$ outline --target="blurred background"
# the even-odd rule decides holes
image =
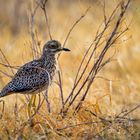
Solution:
[[[134,106],[140,102],[140,0],[132,0],[130,7],[128,9],[124,22],[129,27],[129,31],[114,45],[117,49],[117,53],[114,59],[117,60],[110,63],[101,71],[100,75],[110,80],[110,81],[102,79],[97,79],[93,86],[93,87],[88,96],[87,101],[92,104],[96,103],[97,99],[107,94],[110,94],[112,99],[111,104],[108,97],[101,99],[100,106],[102,109],[102,113],[110,115],[117,113],[126,107],[130,108]],[[89,11],[85,17],[75,28],[70,36],[66,45],[66,47],[70,48],[71,52],[66,54],[62,54],[59,61],[60,61],[63,72],[64,78],[64,89],[66,96],[69,92],[75,76],[79,64],[85,51],[88,47],[92,41],[99,26],[103,20],[103,9],[102,11],[103,4],[102,0],[57,0],[49,0],[47,6],[47,11],[50,27],[53,39],[60,40],[60,42],[64,42],[67,34],[72,25],[85,11],[89,6],[91,7]],[[30,13],[35,6],[34,1],[20,0],[0,0],[0,48],[4,53],[11,65],[18,66],[22,65],[27,62],[33,59],[31,49],[31,39],[30,32],[29,17]],[[41,46],[49,40],[49,35],[48,37],[45,19],[42,11],[38,8],[35,18],[35,29],[37,33],[36,37],[37,37],[40,42]],[[57,88],[53,88],[53,84],[52,86],[50,95],[53,100],[51,100],[52,106],[54,106],[53,111],[57,113],[57,108],[55,105],[59,100],[59,96],[57,93]],[[106,0],[106,11],[107,17],[119,1],[117,0]],[[0,77],[0,88],[2,88],[11,78],[4,76],[1,72]],[[8,101],[5,106],[12,110],[14,104],[8,96],[4,99]],[[0,69],[10,75],[13,75],[9,68],[0,66]],[[140,118],[140,109],[132,113],[136,117]],[[5,63],[3,57],[0,53],[0,59],[1,63]],[[15,95],[10,95],[14,99]],[[9,107],[8,103],[12,103]],[[23,95],[19,95],[20,98]]]

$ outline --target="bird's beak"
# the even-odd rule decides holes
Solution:
[[[57,50],[57,52],[64,51],[71,51],[67,48],[61,48]]]
[[[70,51],[70,49],[66,48],[62,48],[62,51]]]

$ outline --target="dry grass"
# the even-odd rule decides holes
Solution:
[[[139,23],[140,19],[139,8],[139,1],[133,1],[124,18],[121,28],[123,28],[127,25],[129,25],[129,29],[113,46],[106,56],[107,59],[116,49],[117,51],[114,57],[114,60],[104,67],[97,77],[92,85],[84,102],[83,103],[81,108],[77,114],[73,116],[73,110],[75,105],[72,106],[67,115],[63,118],[60,113],[61,103],[59,91],[59,88],[54,82],[49,89],[49,100],[51,104],[51,114],[48,113],[46,103],[44,102],[37,114],[31,120],[30,118],[38,104],[39,96],[36,96],[35,104],[33,99],[28,102],[23,95],[13,95],[3,98],[5,103],[4,111],[0,120],[0,139],[7,139],[21,138],[26,139],[101,139],[139,139],[140,135],[139,118],[140,120],[140,110],[138,107],[136,110],[129,113],[129,111],[139,104],[140,98],[139,91],[140,93],[140,80],[139,76],[140,66],[140,46],[139,48],[140,43],[139,38],[140,30]],[[102,1],[92,2],[76,1],[78,2],[70,1],[69,4],[63,1],[61,5],[58,0],[48,3],[48,8],[47,12],[50,26],[50,30],[52,34],[52,38],[63,42],[72,25],[85,11],[90,5],[91,7],[87,14],[77,25],[72,32],[66,44],[67,47],[71,49],[71,53],[62,54],[59,59],[63,73],[63,86],[64,98],[66,99],[71,90],[78,67],[79,66],[85,51],[86,51],[95,36],[97,30],[103,19]],[[17,31],[13,30],[16,18],[14,18],[8,23],[9,19],[9,12],[12,8],[7,10],[5,13],[0,13],[0,17],[4,20],[0,25],[1,29],[0,38],[0,48],[4,53],[9,62],[13,66],[19,66],[33,59],[32,52],[32,39],[28,30],[28,18],[29,12],[25,11],[30,8],[30,3],[23,2],[21,6],[21,10],[19,19],[22,19],[19,28],[17,25]],[[35,35],[35,39],[38,40],[41,47],[49,38],[46,28],[46,24],[44,16],[40,8],[35,15],[35,28],[38,38]],[[106,11],[108,17],[110,13],[115,7],[117,2],[106,0]],[[1,73],[0,76],[0,87],[2,88],[10,79],[10,78]],[[0,66],[0,69],[9,75],[13,75],[10,68],[2,66]],[[6,63],[3,56],[0,54],[1,63]],[[8,3],[2,2],[4,7],[8,8]],[[14,5],[9,0],[9,5],[14,8]],[[3,103],[0,101],[0,109],[2,110]],[[111,28],[108,32],[115,26],[112,22]],[[100,53],[100,48],[96,53]],[[53,80],[57,81],[58,77]],[[78,103],[79,99],[74,102]],[[17,69],[13,69],[15,73]],[[40,99],[44,99],[42,95]]]

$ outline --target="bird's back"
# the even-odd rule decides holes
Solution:
[[[31,93],[39,89],[41,90],[44,86],[47,87],[51,82],[55,72],[56,67],[55,64],[55,58],[43,58],[41,57],[40,59],[31,61],[32,62],[27,63],[20,68],[12,79],[3,89],[0,94],[0,98],[1,97],[5,96],[14,92],[16,93],[17,92],[25,93],[26,92]]]

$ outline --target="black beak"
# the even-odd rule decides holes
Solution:
[[[62,48],[63,51],[71,51],[67,48]]]

